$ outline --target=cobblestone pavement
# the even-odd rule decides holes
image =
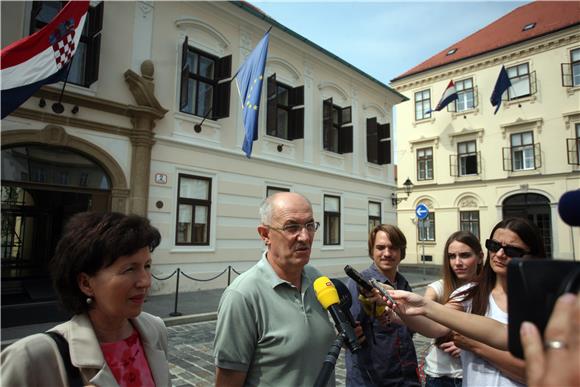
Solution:
[[[178,387],[192,386],[203,387],[213,386],[215,368],[213,362],[213,342],[216,325],[216,321],[209,321],[168,327],[169,339],[169,360],[173,386]],[[345,386],[346,372],[344,362],[344,349],[337,361],[335,370],[337,386]],[[418,358],[422,359],[431,340],[415,333],[414,342]],[[418,288],[417,292],[422,294],[425,288]]]

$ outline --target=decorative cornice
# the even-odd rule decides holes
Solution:
[[[230,46],[231,44],[227,37],[207,23],[198,19],[190,17],[184,17],[176,20],[175,23],[176,27],[180,29],[196,29],[205,32],[215,39],[219,46],[224,50]]]
[[[160,119],[169,111],[163,108],[155,96],[154,91],[154,84],[153,80],[154,68],[153,63],[149,60],[145,60],[141,66],[141,71],[142,75],[139,75],[130,69],[124,73],[125,79],[129,86],[131,92],[140,108],[150,108],[151,112],[155,118]]]
[[[413,79],[407,82],[397,81],[393,83],[395,90],[401,92],[434,83],[441,80],[446,80],[485,69],[497,65],[531,56],[543,52],[554,49],[580,41],[580,29],[570,33],[566,36],[556,36],[548,41],[541,39],[532,45],[527,45],[518,49],[511,47],[503,48],[487,54],[483,58],[479,57],[471,58],[464,60],[471,62],[465,63],[462,61],[447,64],[439,68],[428,70],[423,73],[415,74],[409,77]],[[431,75],[425,75],[431,72]]]
[[[440,138],[439,136],[426,137],[422,136],[419,139],[411,140],[409,142],[412,151],[415,146],[422,143],[433,143],[433,144],[437,150],[438,147]]]
[[[376,111],[384,117],[387,115],[386,110],[382,108],[382,107],[375,103],[366,103],[368,104],[363,104],[362,107],[363,110],[372,109],[376,110]]]
[[[67,126],[72,126],[85,129],[93,130],[99,132],[124,136],[128,137],[131,135],[132,129],[107,124],[103,123],[81,119],[74,117],[69,117],[21,107],[10,114],[15,117],[23,118],[45,123]]]
[[[571,122],[575,122],[579,120],[580,120],[580,111],[576,111],[572,112],[564,113],[562,115],[564,119],[566,129],[569,130],[571,126]]]
[[[275,57],[268,57],[267,61],[267,65],[276,65],[281,67],[285,69],[291,74],[295,81],[298,81],[300,78],[300,73],[298,69],[293,65],[287,61],[281,58]]]
[[[467,136],[472,135],[477,136],[480,141],[482,140],[484,132],[484,128],[475,129],[463,128],[461,131],[448,134],[448,136],[450,139],[453,144],[453,141],[458,137]]]
[[[88,96],[80,93],[69,90],[66,90],[62,98],[62,103],[68,103],[82,107],[86,107],[108,113],[124,116],[129,116],[128,111],[128,105],[92,96]],[[37,97],[55,101],[59,99],[61,91],[49,86],[44,86],[33,95]]]
[[[321,90],[325,89],[330,88],[334,89],[340,94],[344,101],[348,101],[348,93],[341,87],[337,84],[331,81],[323,81],[318,84],[318,89]]]
[[[522,126],[531,126],[538,130],[538,133],[540,133],[543,125],[543,118],[530,119],[526,120],[522,119],[523,118],[518,118],[513,122],[505,124],[500,125],[502,136],[505,140],[506,136],[506,131],[512,130]]]

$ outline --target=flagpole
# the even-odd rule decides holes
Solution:
[[[53,103],[52,108],[53,112],[59,114],[61,114],[64,110],[64,108],[61,102],[63,97],[65,88],[67,84],[69,74],[72,66],[72,62],[73,58],[71,58],[70,63],[69,61],[67,72],[66,70],[66,75],[62,89],[59,97],[58,102]]]
[[[197,124],[194,125],[194,131],[197,133],[201,132],[202,128],[202,125],[209,115],[213,109],[213,104],[212,106],[204,116],[201,122]],[[225,82],[231,83],[238,74],[240,70],[240,67],[236,72],[230,79]],[[274,26],[270,25],[269,29],[264,33],[264,35],[268,34]],[[68,73],[67,76],[68,78]]]

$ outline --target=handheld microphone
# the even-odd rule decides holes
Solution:
[[[560,199],[558,203],[558,208],[559,214],[561,218],[564,222],[570,226],[575,227],[580,227],[580,188],[579,190],[569,191],[563,194]]]
[[[315,279],[313,286],[318,300],[324,308],[328,310],[334,320],[335,326],[339,333],[344,339],[348,347],[353,353],[361,349],[361,347],[358,342],[352,324],[351,326],[352,317],[348,318],[346,314],[340,306],[340,300],[336,289],[332,281],[327,276],[323,276]]]

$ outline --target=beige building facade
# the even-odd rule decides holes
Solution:
[[[410,100],[396,106],[397,132],[397,164],[401,178],[409,176],[414,185],[411,195],[397,207],[398,223],[411,243],[406,259],[415,262],[442,263],[444,245],[449,235],[461,228],[474,232],[483,243],[496,223],[507,216],[523,216],[533,220],[540,229],[551,256],[560,259],[571,260],[580,258],[580,228],[567,226],[559,217],[557,207],[559,199],[566,191],[580,189],[580,27],[577,10],[565,19],[563,9],[535,8],[526,5],[452,46],[393,80],[392,85]],[[489,101],[502,66],[506,68],[511,84],[496,115]],[[454,82],[459,98],[440,111],[433,111],[450,81]],[[418,220],[415,209],[421,202],[429,208],[428,222],[424,224]],[[551,18],[561,21],[557,28],[543,30]],[[536,36],[525,31],[538,29]],[[551,2],[542,2],[547,8]]]
[[[322,224],[315,237],[312,261],[325,275],[340,274],[345,264],[368,263],[366,248],[369,225],[380,222],[395,223],[397,214],[389,199],[396,188],[391,139],[392,108],[406,97],[273,20],[245,2],[136,2],[91,2],[91,18],[62,99],[63,113],[54,111],[63,83],[44,87],[2,122],[2,215],[3,219],[2,290],[17,297],[31,298],[30,279],[46,283],[46,265],[66,219],[76,212],[87,210],[109,210],[146,215],[161,232],[163,241],[154,254],[153,274],[162,279],[178,269],[195,278],[208,279],[223,273],[230,266],[241,273],[257,261],[263,248],[257,233],[259,204],[270,193],[287,190],[304,194],[313,204],[315,219]],[[250,159],[240,150],[244,135],[240,100],[235,84],[227,82],[271,25],[272,27],[259,115],[259,134]],[[31,2],[2,2],[2,47],[30,33],[50,19],[50,6],[36,11]],[[224,287],[226,274],[208,282],[181,280],[180,291]],[[175,290],[175,276],[165,281],[154,281],[154,293],[169,293]]]

